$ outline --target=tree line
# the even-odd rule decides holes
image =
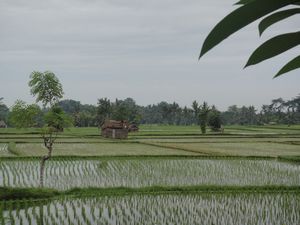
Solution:
[[[131,98],[111,100],[107,98],[100,98],[96,105],[87,104],[83,104],[79,101],[70,99],[58,101],[58,105],[63,109],[63,111],[73,119],[74,126],[81,127],[95,127],[100,125],[105,119],[124,120],[137,124],[156,124],[179,125],[201,125],[205,120],[208,126],[220,123],[224,125],[252,125],[275,124],[285,124],[289,125],[296,124],[300,124],[300,94],[292,99],[284,100],[281,98],[273,99],[270,104],[265,104],[259,110],[253,106],[240,106],[235,105],[229,106],[226,111],[219,111],[215,105],[209,105],[205,102],[201,104],[195,101],[189,106],[180,107],[177,102],[169,103],[164,101],[154,104],[143,106],[136,104],[135,100]],[[44,125],[43,115],[49,110],[45,107],[41,107],[35,104],[26,106],[31,110],[27,110],[27,114],[31,112],[34,116],[27,126],[40,127]],[[0,100],[0,119],[6,122],[9,126],[13,126],[14,116],[14,112],[5,105],[2,97]],[[17,100],[16,104],[25,107],[25,103]]]

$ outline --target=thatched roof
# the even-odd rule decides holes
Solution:
[[[109,128],[112,129],[127,129],[129,124],[128,123],[127,121],[123,121],[122,119],[122,121],[110,120],[106,120],[101,127],[103,129]]]

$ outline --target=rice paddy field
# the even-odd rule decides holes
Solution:
[[[122,224],[158,224],[162,225],[169,224],[213,224],[217,225],[230,224],[265,224],[280,225],[285,224],[298,225],[300,220],[300,195],[292,193],[260,194],[262,193],[232,194],[204,194],[188,194],[171,194],[110,196],[71,198],[63,198],[51,201],[42,201],[33,203],[27,201],[2,203],[3,213],[2,224],[6,225],[15,224],[31,225],[43,224],[48,225],[72,224],[76,225],[83,224],[109,224],[113,225]]]
[[[114,140],[101,138],[97,128],[72,128],[60,134],[54,145],[53,157],[46,162],[44,184],[45,190],[58,191],[59,195],[55,197],[42,197],[26,196],[26,190],[33,192],[39,187],[40,157],[47,153],[37,129],[0,129],[0,220],[0,224],[118,224],[261,224],[299,225],[300,219],[300,126],[235,126],[225,127],[225,133],[209,133],[202,136],[198,126],[166,126],[148,125],[141,126],[139,132],[133,133],[125,140]],[[118,188],[133,188],[137,190],[152,187],[156,189],[150,193],[134,191],[129,194],[118,190]],[[179,191],[164,192],[164,188],[183,188]],[[97,191],[80,194],[80,190],[88,190],[95,187]],[[9,198],[1,198],[8,193],[1,193],[1,190],[10,190]],[[77,190],[76,194],[69,195],[64,192]],[[233,189],[240,188],[240,192]]]
[[[45,171],[45,187],[63,190],[79,187],[138,187],[161,186],[193,186],[197,185],[236,186],[255,186],[276,185],[297,186],[300,182],[300,167],[294,164],[272,160],[252,159],[225,159],[187,158],[183,159],[179,158],[170,159],[159,158],[154,158],[117,159],[95,160],[80,160],[76,159],[72,160],[51,160],[47,163]],[[31,160],[4,160],[0,161],[0,186],[9,187],[38,187],[39,175],[39,161],[35,159]]]

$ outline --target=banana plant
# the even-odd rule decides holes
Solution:
[[[229,14],[224,18],[213,28],[204,41],[200,54],[199,59],[206,53],[228,37],[251,23],[264,17],[259,24],[258,28],[259,30],[259,34],[262,35],[265,30],[274,24],[295,15],[300,14],[300,0],[241,0],[235,4],[241,6]],[[268,40],[258,47],[252,54],[244,67],[257,64],[263,61],[278,55],[286,51],[295,47],[300,44],[300,31],[297,31],[289,33],[281,34]],[[300,68],[300,54],[282,67],[277,73],[274,78],[291,71]],[[281,9],[287,6],[289,6],[288,9]]]

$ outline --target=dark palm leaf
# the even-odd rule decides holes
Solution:
[[[203,44],[199,58],[211,49],[228,37],[237,31],[251,23],[256,20],[274,11],[283,7],[291,4],[295,2],[295,0],[253,0],[235,10],[218,23],[209,34]]]
[[[293,70],[298,69],[300,68],[300,55],[298,56],[286,64],[274,77],[275,78],[283,74]]]
[[[261,21],[259,25],[259,29],[260,35],[270,26],[277,22],[287,18],[296,14],[300,13],[300,8],[292,8],[294,9],[290,9],[277,12],[268,16]]]
[[[293,32],[295,33],[290,33],[279,35],[273,38],[272,38],[264,43],[255,50],[250,57],[245,67],[259,63],[265,60],[280,54],[300,44],[300,32]]]

